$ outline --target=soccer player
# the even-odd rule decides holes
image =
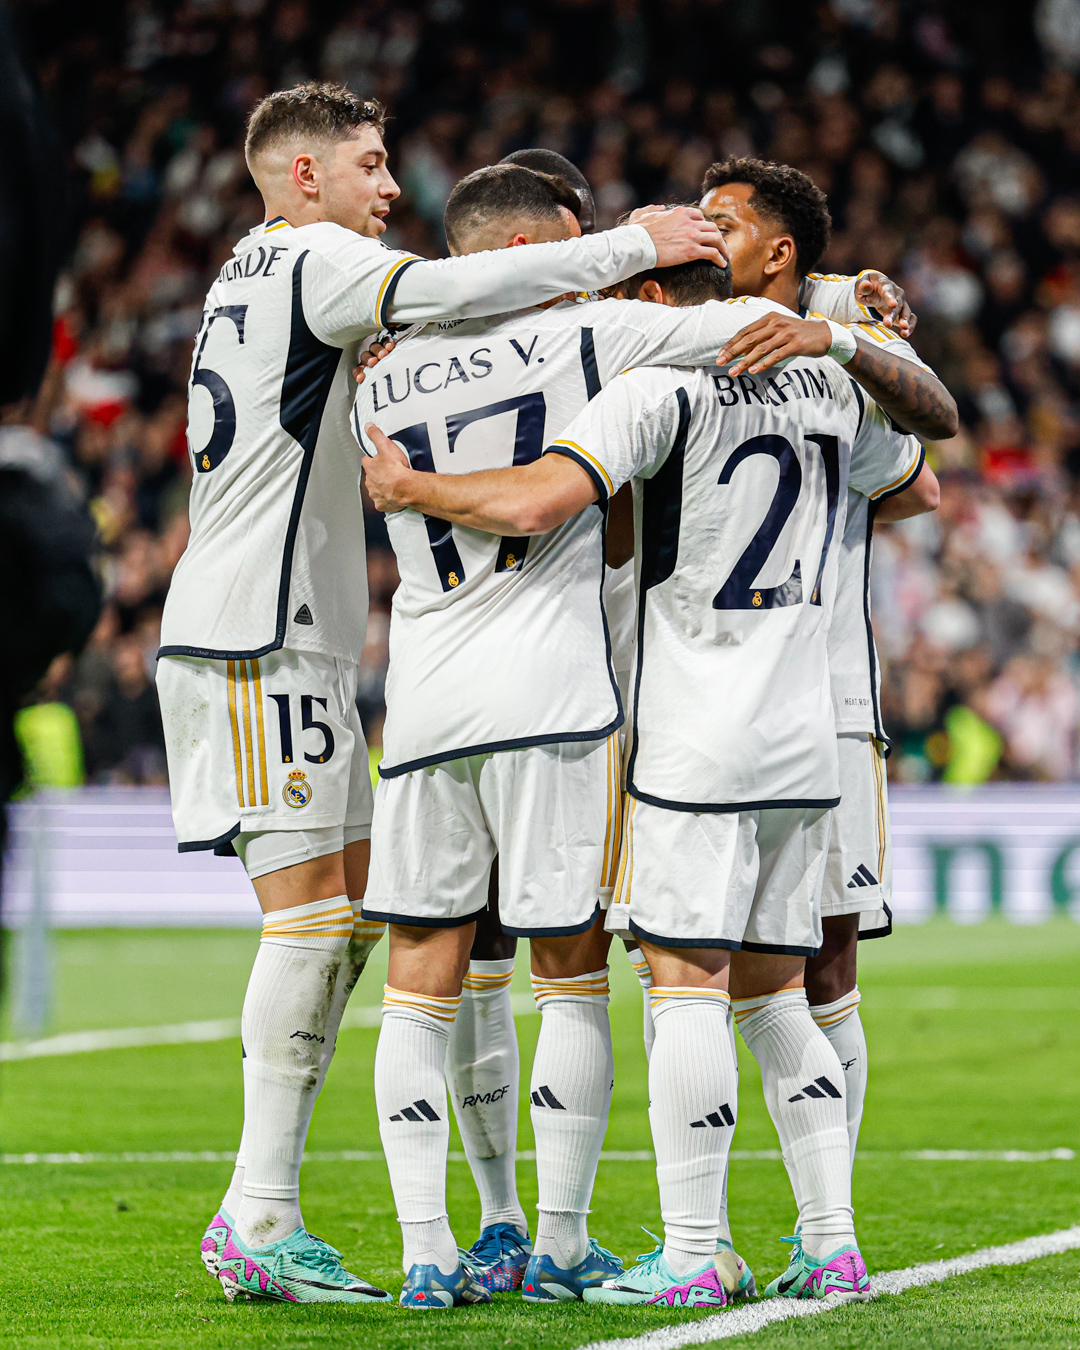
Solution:
[[[429,262],[388,249],[379,240],[398,188],[387,168],[380,105],[358,99],[340,85],[309,84],[264,98],[250,116],[246,145],[247,162],[265,203],[266,221],[242,239],[210,289],[196,341],[189,396],[189,438],[193,468],[190,543],[176,570],[164,613],[158,678],[180,850],[209,849],[242,857],[264,912],[264,929],[243,1008],[245,1130],[233,1182],[203,1241],[203,1260],[227,1293],[289,1301],[386,1301],[391,1296],[344,1270],[337,1251],[306,1233],[298,1201],[298,1174],[311,1111],[329,1060],[346,998],[380,929],[358,915],[366,877],[370,807],[366,749],[354,705],[355,673],[367,620],[363,519],[357,484],[357,453],[348,426],[357,343],[390,320],[458,319],[612,283],[642,266],[699,257],[719,260],[716,229],[695,210],[653,214],[634,227],[511,253]]]
[[[767,1098],[798,1179],[804,1252],[815,1261],[800,1290],[862,1292],[868,1283],[852,1229],[842,1070],[829,1043],[810,1017],[801,987],[801,962],[820,946],[819,890],[838,787],[826,646],[848,482],[870,496],[916,477],[923,461],[918,443],[893,431],[885,415],[827,358],[799,358],[778,378],[673,370],[632,370],[600,393],[534,465],[501,472],[431,479],[410,469],[390,441],[378,436],[380,468],[364,464],[380,500],[413,505],[471,529],[550,531],[634,478],[637,503],[639,612],[626,832],[617,891],[652,967],[656,1038],[650,1065],[650,1108],[667,1241],[641,1265],[584,1290],[586,1301],[722,1304],[728,1300],[715,1260],[721,1186],[736,1107],[735,1063],[726,1030],[730,956],[741,947],[735,994],[755,1001],[742,1031],[766,1072]]]
[[[588,869],[614,857],[617,826],[609,816],[619,788],[617,754],[608,742],[621,721],[599,595],[601,522],[596,514],[548,540],[461,538],[435,520],[410,513],[388,521],[403,579],[394,604],[383,765],[365,917],[392,922],[391,973],[376,1075],[381,1128],[403,1227],[406,1304],[469,1298],[469,1277],[445,1218],[446,1097],[437,1072],[458,1011],[466,940],[486,901],[480,885],[496,849],[500,856],[500,919],[511,934],[533,937],[533,965],[544,1020],[531,1091],[541,1189],[540,1230],[524,1284],[529,1301],[574,1297],[604,1274],[590,1250],[584,1223],[609,1101],[610,1043],[606,1012],[597,1024],[594,1082],[588,1092],[574,1063],[573,1004],[596,1008],[606,993],[606,940],[570,943],[563,963],[554,936],[584,934],[595,927],[597,878]],[[610,378],[635,361],[675,359],[711,363],[722,336],[744,326],[754,307],[707,306],[681,314],[611,302],[519,313],[494,321],[434,329],[399,344],[362,388],[354,417],[358,435],[371,415],[406,445],[418,469],[462,472],[487,464],[535,459],[543,441]],[[518,243],[558,227],[564,207],[551,180],[497,166],[459,183],[447,206],[446,233],[456,251]],[[572,1121],[579,1132],[592,1121],[588,1145],[560,1154]],[[544,632],[545,642],[522,652],[522,631]],[[460,838],[464,861],[445,846],[447,839]],[[530,774],[546,775],[547,791],[538,794]],[[548,745],[576,748],[557,762]],[[458,1113],[470,1131],[467,1094]],[[545,813],[535,818],[534,795],[545,801]]]

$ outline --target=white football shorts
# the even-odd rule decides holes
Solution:
[[[892,915],[890,910],[892,866],[884,744],[869,733],[847,733],[838,735],[841,801],[833,812],[833,822],[821,907],[823,916],[860,914],[859,938],[881,937],[892,932]]]
[[[820,903],[832,813],[829,809],[779,808],[743,812],[697,813],[661,808],[628,796],[621,857],[615,892],[605,920],[608,930],[667,947],[710,947],[807,956],[815,955],[822,945]]]
[[[247,660],[223,660],[178,656],[162,657],[158,663],[157,684],[166,744],[174,823],[181,851],[209,850],[230,854],[236,835],[270,831],[341,831],[341,844],[368,837],[373,807],[368,753],[355,701],[356,667],[343,660],[311,652],[285,649]],[[320,845],[316,852],[337,851]]]
[[[485,910],[491,862],[498,856],[499,920],[505,933],[519,937],[569,935],[587,930],[595,920],[605,870],[613,876],[619,845],[619,751],[616,735],[599,741],[567,742],[500,751],[457,759],[380,780],[376,790],[369,879],[363,909],[364,919],[419,926],[450,927],[472,922]]]

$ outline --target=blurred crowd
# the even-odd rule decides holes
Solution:
[[[696,199],[704,169],[715,157],[752,152],[801,166],[828,192],[836,230],[824,270],[884,269],[903,283],[920,318],[914,343],[957,395],[963,426],[955,440],[930,448],[944,491],[938,514],[879,531],[872,598],[883,667],[886,722],[897,743],[890,770],[900,780],[1080,779],[1080,1],[830,0],[436,0],[410,5],[379,0],[92,0],[77,11],[60,0],[21,0],[14,13],[71,157],[75,246],[58,294],[53,364],[33,417],[61,446],[90,501],[99,529],[108,604],[84,656],[53,667],[40,701],[73,709],[90,781],[164,782],[164,752],[152,681],[162,599],[186,538],[185,384],[204,292],[239,237],[262,218],[241,152],[245,113],[261,94],[311,77],[334,78],[389,105],[392,166],[403,189],[386,241],[430,257],[442,253],[441,210],[458,177],[523,145],[548,145],[578,162],[595,188],[601,228],[638,203]],[[389,603],[397,577],[381,520],[370,512],[372,618],[358,695],[371,740],[379,740]]]

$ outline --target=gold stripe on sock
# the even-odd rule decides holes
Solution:
[[[463,988],[475,992],[494,992],[509,987],[512,981],[512,972],[503,975],[479,974],[468,972],[463,979]]]
[[[462,1000],[461,996],[449,997],[427,996],[397,989],[384,984],[383,1009],[401,1008],[416,1012],[421,1012],[438,1020],[450,1023],[454,1022]]]
[[[353,938],[357,940],[370,941],[379,941],[386,930],[386,924],[378,921],[370,921],[354,917],[353,928]]]

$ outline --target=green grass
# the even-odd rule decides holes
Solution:
[[[863,946],[860,982],[873,1074],[854,1191],[860,1235],[870,1268],[890,1269],[1080,1223],[1080,1163],[921,1163],[896,1156],[907,1149],[1080,1149],[1080,926],[1061,923],[1026,929],[993,923],[973,928],[934,924]],[[47,1347],[232,1350],[260,1347],[357,1347],[363,1350],[500,1347],[510,1350],[570,1350],[589,1341],[637,1333],[693,1315],[577,1306],[527,1309],[513,1296],[431,1321],[393,1309],[227,1306],[198,1263],[197,1243],[228,1178],[226,1164],[6,1165],[0,1171],[5,1243],[0,1272],[0,1344],[35,1350]],[[0,1081],[0,1152],[230,1149],[238,1139],[241,1104],[238,1041],[113,1051],[6,1064]],[[896,1347],[1080,1347],[1080,1255],[1074,1253],[1016,1268],[988,1271],[727,1342],[731,1346]],[[50,1032],[236,1016],[256,938],[252,932],[125,932],[61,933],[57,945],[57,1012]],[[308,1225],[343,1249],[351,1266],[395,1289],[400,1281],[398,1234],[383,1164],[314,1162],[303,1170]],[[312,1127],[312,1150],[378,1149],[371,1079],[376,1032],[346,1031]],[[787,1259],[777,1237],[792,1230],[793,1203],[779,1162],[734,1163],[731,1207],[738,1245],[764,1283]],[[638,987],[630,969],[615,951],[612,976],[617,1078],[608,1149],[649,1148]],[[602,1163],[591,1228],[602,1242],[630,1258],[651,1245],[639,1227],[660,1227],[654,1180],[649,1163]],[[736,1149],[775,1148],[752,1062],[745,1060]],[[466,1166],[450,1164],[450,1210],[459,1241],[472,1241],[479,1213]],[[370,970],[355,997],[374,1004],[383,972]],[[540,1020],[518,1021],[526,1067]],[[518,1169],[527,1211],[536,1203],[531,1164]],[[532,1146],[527,1114],[522,1112],[521,1145]]]

